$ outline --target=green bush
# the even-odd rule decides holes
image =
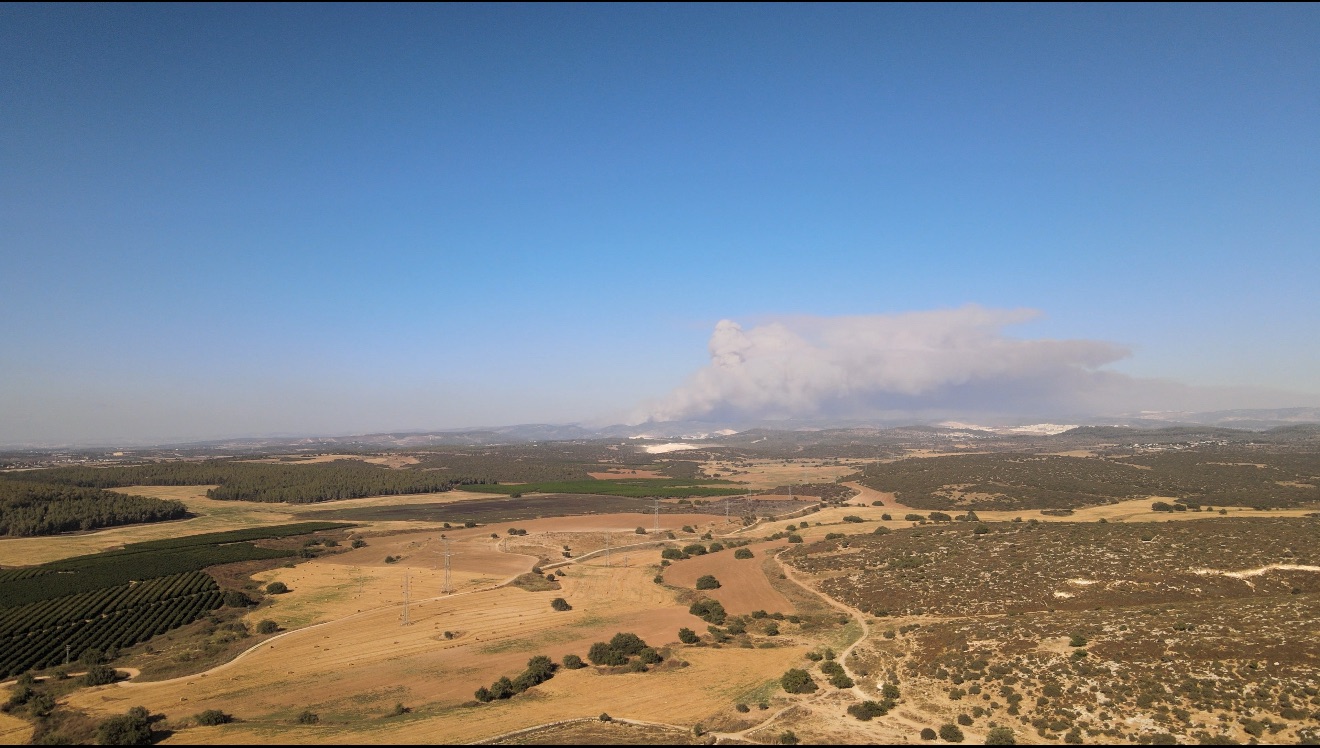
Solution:
[[[267,594],[275,595],[287,593],[289,590],[286,584],[282,582],[276,581],[277,582],[272,582],[266,586],[265,590]],[[387,559],[393,557],[387,557]]]
[[[794,544],[800,544],[804,542],[802,536],[795,534],[789,534],[787,537],[787,542]]]
[[[151,718],[145,707],[134,707],[125,715],[110,718],[102,722],[98,727],[96,733],[96,742],[101,745],[149,745],[152,741]]]
[[[819,688],[811,677],[805,670],[794,668],[787,671],[781,678],[781,685],[787,693],[802,694],[813,693]]]
[[[702,599],[692,604],[689,609],[689,613],[698,617],[709,623],[720,625],[724,624],[727,616],[726,612],[722,604],[717,601],[709,599]]]
[[[938,734],[940,738],[948,742],[958,743],[964,741],[964,736],[961,730],[958,726],[951,723],[946,723],[939,728]]]
[[[258,623],[256,630],[258,634],[271,634],[277,632],[279,628],[278,624],[274,621],[270,619],[264,619]]]
[[[703,575],[696,580],[695,588],[698,590],[704,590],[717,589],[721,587],[720,582],[712,575]]]
[[[119,678],[119,673],[114,669],[104,665],[94,665],[87,670],[82,679],[84,685],[89,686],[98,686],[113,683]]]
[[[209,709],[197,714],[193,720],[200,726],[214,726],[233,722],[233,716],[217,709]]]
[[[556,597],[551,602],[551,606],[553,610],[561,612],[571,610],[572,606],[562,597]]]
[[[583,668],[587,666],[580,656],[573,654],[569,654],[564,656],[562,661],[565,668],[572,670]]]
[[[735,559],[745,560],[746,559],[750,559],[754,557],[754,553],[750,549],[744,548],[738,548],[733,554]]]
[[[999,726],[990,728],[986,736],[985,745],[1015,745],[1016,741],[1014,733],[1012,729],[1007,727]]]
[[[627,656],[611,648],[607,642],[596,642],[589,648],[588,657],[592,664],[600,666],[617,666],[626,664],[627,660]]]
[[[678,637],[681,642],[685,644],[694,644],[700,641],[700,638],[692,629],[684,627],[679,629],[678,633]]]
[[[847,712],[852,716],[861,721],[868,721],[876,717],[885,715],[894,707],[893,703],[889,701],[879,702],[867,700],[859,704],[854,704],[848,707]]]

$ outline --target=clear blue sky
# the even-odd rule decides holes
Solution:
[[[827,317],[958,308],[1040,309],[1043,318],[1009,330],[1016,337],[1110,341],[1133,351],[1112,370],[1197,384],[1260,386],[1320,395],[1320,5],[1279,6],[357,6],[0,6],[0,442],[167,438],[284,432],[324,433],[610,418],[671,389],[708,361],[706,342],[719,319],[751,323],[787,314]]]

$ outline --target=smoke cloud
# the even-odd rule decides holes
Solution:
[[[726,319],[717,324],[709,342],[710,362],[668,395],[641,408],[635,421],[656,421],[839,416],[865,417],[878,412],[989,412],[1040,415],[1147,406],[1143,401],[1186,401],[1183,384],[1136,379],[1100,368],[1130,355],[1129,349],[1112,343],[1088,340],[1023,340],[1006,336],[1004,328],[1038,318],[1038,311],[991,309],[970,305],[957,309],[832,318],[800,317],[747,327]]]

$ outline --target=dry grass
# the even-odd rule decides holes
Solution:
[[[21,718],[8,714],[0,713],[0,745],[21,745],[28,743],[33,731],[33,726]]]

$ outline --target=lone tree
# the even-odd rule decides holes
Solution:
[[[556,611],[567,611],[572,609],[572,607],[563,597],[556,597],[551,602],[551,607]]]
[[[289,590],[286,584],[282,582],[276,581],[267,585],[266,590],[266,594],[283,594],[288,592]]]
[[[699,590],[704,590],[717,589],[721,587],[720,582],[712,575],[707,574],[700,577],[696,580],[695,588]]]
[[[785,691],[789,693],[800,694],[806,694],[815,692],[819,688],[807,671],[800,669],[794,668],[787,671],[781,678],[781,684]]]
[[[754,557],[753,553],[750,549],[744,548],[738,548],[734,553],[734,559],[750,559]]]

